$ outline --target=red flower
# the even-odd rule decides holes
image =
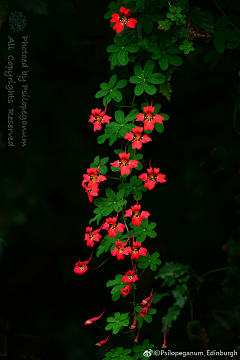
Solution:
[[[105,310],[104,310],[102,314],[100,316],[92,318],[92,319],[87,320],[84,324],[85,325],[92,325],[94,321],[97,321],[103,314]]]
[[[99,342],[94,345],[101,347],[99,346],[101,346],[105,343],[106,343],[110,336],[110,332],[109,335],[106,340],[102,341]]]
[[[92,253],[88,261],[81,262],[80,260],[76,263],[75,264],[74,272],[77,274],[81,275],[81,274],[85,273],[88,269],[87,270],[87,265],[90,261],[92,257],[92,254],[94,253]]]
[[[126,285],[121,291],[122,294],[124,295],[128,295],[131,289],[131,285]]]
[[[135,24],[137,23],[137,20],[133,18],[128,19],[128,18],[131,14],[133,10],[129,13],[129,9],[126,9],[123,5],[120,9],[120,15],[116,13],[112,14],[112,20],[111,18],[110,22],[115,22],[113,29],[116,30],[116,33],[120,33],[124,28],[125,25],[130,28],[135,28]]]
[[[106,221],[102,226],[103,229],[108,230],[108,236],[111,237],[116,237],[117,235],[117,231],[123,232],[125,227],[125,225],[120,223],[116,224],[117,219],[118,215],[117,217],[113,218],[110,217],[106,219]]]
[[[162,183],[166,182],[165,178],[167,176],[160,173],[161,174],[158,174],[160,170],[159,168],[154,168],[154,171],[151,166],[148,170],[147,168],[148,175],[147,173],[144,173],[139,176],[138,177],[144,181],[146,181],[147,182],[143,185],[146,187],[150,190],[152,190],[155,186],[156,182],[158,182]]]
[[[94,241],[99,242],[102,237],[100,234],[98,234],[100,231],[100,229],[96,230],[92,232],[92,227],[86,227],[85,239],[83,239],[87,241],[87,246],[89,246],[93,247],[94,245]]]
[[[138,260],[140,256],[140,255],[145,256],[146,256],[147,249],[143,247],[141,247],[141,242],[136,242],[133,240],[132,252],[131,259],[133,259]]]
[[[132,251],[130,246],[125,247],[127,243],[127,240],[126,242],[122,244],[122,241],[116,241],[115,244],[116,246],[111,253],[113,256],[117,256],[118,261],[119,260],[124,259],[124,255],[128,255],[133,252]]]
[[[87,186],[83,184],[82,184],[85,189],[86,189],[85,192],[87,192],[89,200],[90,200],[91,203],[93,200],[92,196],[98,196],[98,191],[99,191],[98,187],[98,183],[91,181],[90,181]]]
[[[131,326],[130,328],[131,330],[135,330],[137,325],[137,315],[135,311],[135,320]]]
[[[152,139],[147,135],[146,134],[142,135],[143,129],[143,127],[136,127],[131,130],[133,131],[125,134],[127,135],[123,138],[131,141],[133,140],[132,148],[134,149],[137,148],[138,150],[142,148],[142,143],[146,143],[150,141],[152,141]]]
[[[160,115],[156,114],[157,115],[153,115],[153,113],[155,109],[155,107],[151,106],[142,107],[145,114],[141,113],[140,114],[136,116],[136,121],[144,121],[144,129],[145,131],[154,129],[154,123],[162,123],[162,120],[164,120],[164,117]]]
[[[164,331],[164,341],[162,347],[163,348],[167,348],[166,341],[166,335]]]
[[[100,130],[101,128],[101,124],[108,123],[110,122],[110,120],[112,117],[105,115],[105,114],[107,107],[107,103],[105,109],[105,110],[101,112],[101,109],[96,108],[91,110],[92,115],[90,115],[90,120],[89,118],[88,122],[94,123],[94,131]]]
[[[140,312],[140,314],[143,318],[146,314],[147,316],[148,310],[149,312],[149,307],[150,307],[153,300],[153,296],[151,302],[147,304],[143,307],[142,308]]]
[[[153,288],[150,295],[150,296],[145,299],[142,301],[141,305],[144,306],[150,301],[153,291]]]
[[[130,168],[134,168],[138,166],[138,161],[136,160],[128,160],[130,156],[130,153],[122,152],[124,153],[119,153],[119,156],[120,160],[118,160],[112,163],[109,164],[113,166],[114,167],[120,167],[121,175],[129,175],[130,173]]]
[[[134,341],[134,343],[138,343],[139,333],[140,333],[140,329],[139,329],[136,337]]]
[[[126,210],[125,213],[124,217],[131,217],[132,215],[132,224],[135,225],[140,226],[143,218],[144,220],[150,216],[150,213],[146,211],[140,211],[141,207],[142,206],[137,204],[133,206],[131,206],[131,209]]]
[[[102,181],[106,180],[108,179],[104,176],[99,174],[100,166],[99,169],[95,168],[91,168],[87,169],[87,174],[83,174],[84,180],[83,178],[82,185],[86,182],[90,182],[90,181],[98,183]]]
[[[138,280],[138,277],[135,273],[134,275],[135,271],[136,270],[129,270],[129,272],[128,270],[122,278],[122,281],[127,284],[131,284],[137,280]]]

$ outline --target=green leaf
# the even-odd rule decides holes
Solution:
[[[119,8],[119,6],[117,2],[114,1],[108,4],[109,9],[111,9],[118,10]]]
[[[110,137],[109,142],[109,146],[112,146],[114,142],[118,141],[117,140],[117,136],[118,138],[117,133],[115,133]]]
[[[171,101],[171,98],[172,88],[168,81],[165,81],[164,83],[160,85],[159,90],[159,91],[162,95],[166,97],[169,102]]]
[[[216,49],[219,53],[223,53],[225,50],[225,45],[223,36],[216,30],[214,34],[213,35],[213,42]]]
[[[117,102],[120,102],[122,99],[122,93],[120,91],[113,89],[110,93],[111,97]]]
[[[167,331],[172,325],[172,321],[175,321],[180,314],[180,310],[179,306],[175,305],[169,308],[168,309],[167,315],[165,315],[162,319],[163,326],[162,331],[168,332]]]
[[[109,93],[109,90],[102,90],[98,91],[95,95],[95,98],[99,98],[105,96]]]
[[[136,86],[134,91],[136,96],[139,96],[143,94],[144,90],[144,86],[143,82],[137,85]]]
[[[105,191],[106,195],[111,201],[115,201],[116,199],[116,195],[114,191],[110,188],[107,188]]]
[[[167,54],[168,60],[171,65],[176,66],[181,66],[183,63],[183,61],[181,57],[177,55],[173,55]]]
[[[116,195],[116,201],[118,201],[122,199],[125,193],[125,192],[123,189],[119,191],[118,192]]]
[[[221,17],[216,21],[216,22],[215,26],[226,26],[230,24],[231,20],[231,18],[229,16],[225,15]]]
[[[129,60],[128,56],[128,52],[124,49],[121,49],[118,54],[118,59],[121,65],[124,66],[128,64]]]
[[[152,95],[156,94],[156,88],[155,86],[151,84],[146,81],[145,84],[145,90],[147,94]]]
[[[164,124],[162,123],[156,123],[154,127],[157,132],[162,133],[164,130]]]
[[[97,139],[98,144],[103,144],[105,141],[109,136],[108,134],[102,134],[104,135],[100,135]]]
[[[162,70],[166,70],[167,69],[169,65],[168,64],[168,58],[166,54],[164,52],[163,56],[159,59],[159,64]]]
[[[143,22],[143,27],[146,33],[148,33],[148,34],[152,32],[153,26],[153,24],[151,18],[148,16],[146,16]]]
[[[159,73],[154,73],[156,74],[151,74],[150,77],[147,77],[147,82],[154,84],[160,84],[164,83],[165,79],[165,76],[163,74]]]
[[[116,83],[117,79],[117,75],[115,74],[111,76],[113,77],[110,78],[109,84],[110,88],[113,88]]]
[[[142,77],[143,77],[144,73],[143,69],[139,66],[135,66],[134,68],[134,72],[135,76]]]
[[[138,47],[137,44],[133,43],[129,43],[131,44],[127,44],[125,47],[125,49],[129,52],[134,53],[138,51]]]
[[[159,277],[163,279],[167,276],[172,276],[174,275],[176,277],[182,276],[185,272],[189,270],[190,266],[172,262],[166,262],[159,270],[158,275],[153,278],[158,279]]]
[[[110,45],[106,48],[107,53],[108,52],[115,52],[120,50],[121,49],[119,45],[115,44],[112,44]]]
[[[108,95],[103,98],[103,106],[106,106],[106,101],[107,103],[107,104],[112,101],[110,100],[112,99],[110,93]]]
[[[101,89],[104,90],[108,90],[109,92],[110,89],[109,84],[105,83],[101,83],[100,86]]]
[[[182,295],[188,291],[188,286],[186,284],[182,284],[177,286],[176,287],[172,292],[173,295],[176,300],[175,303],[177,305],[181,308],[183,308],[185,304],[186,300],[187,302],[187,297]]]
[[[115,86],[114,89],[124,88],[127,84],[127,80],[125,79],[118,81]]]
[[[117,122],[121,124],[124,122],[124,112],[120,110],[116,110],[114,115]]]
[[[236,41],[238,37],[237,36],[234,31],[226,27],[222,27],[218,29],[218,31],[226,40],[231,41]]]
[[[152,73],[155,66],[155,65],[154,61],[150,60],[148,60],[145,65],[144,68],[144,73],[145,77],[149,77]]]
[[[143,78],[141,78],[137,76],[133,76],[131,77],[130,77],[129,81],[131,82],[129,83],[138,84],[139,84],[143,82]]]

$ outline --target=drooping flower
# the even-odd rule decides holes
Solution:
[[[121,223],[117,223],[118,213],[117,216],[113,218],[110,217],[106,219],[105,223],[102,226],[103,229],[108,230],[108,236],[111,237],[116,237],[117,235],[117,231],[123,232],[125,227],[125,225]]]
[[[92,253],[88,261],[81,262],[80,260],[76,263],[75,264],[74,271],[75,273],[80,275],[84,273],[88,270],[87,265],[90,261],[92,257]]]
[[[120,167],[121,175],[129,175],[130,173],[130,168],[134,168],[138,166],[138,161],[136,160],[128,160],[130,156],[130,153],[122,152],[124,153],[119,153],[119,156],[120,160],[118,160],[112,163],[109,164],[113,166],[114,167]]]
[[[140,256],[140,255],[145,256],[146,256],[147,249],[143,247],[141,247],[141,242],[136,242],[133,240],[132,252],[131,259],[133,259],[138,260]]]
[[[104,308],[104,310],[100,316],[92,318],[92,319],[87,320],[84,324],[85,325],[92,325],[94,321],[97,321],[103,314],[105,310]]]
[[[154,115],[153,114],[155,107],[151,106],[145,106],[147,107],[143,107],[144,114],[142,113],[136,116],[136,121],[144,121],[144,129],[145,131],[154,129],[154,124],[157,123],[162,123],[162,120],[164,120],[164,117],[158,114]]]
[[[127,240],[126,242],[122,244],[122,241],[116,241],[115,244],[116,246],[111,253],[113,256],[117,256],[118,261],[119,260],[124,259],[124,255],[128,255],[133,252],[132,251],[130,246],[125,247],[127,243]]]
[[[129,284],[125,286],[121,291],[122,294],[124,295],[128,295],[131,289],[131,284]]]
[[[164,341],[162,347],[163,348],[167,348],[166,341],[166,334],[164,331]]]
[[[134,343],[138,343],[139,334],[141,329],[139,329],[136,337],[134,341]]]
[[[150,215],[150,213],[146,211],[140,211],[141,207],[142,206],[137,204],[133,206],[131,206],[131,209],[126,210],[125,213],[124,217],[132,217],[132,224],[135,225],[140,226],[142,221],[142,219],[147,219]]]
[[[152,190],[155,186],[157,182],[163,183],[166,182],[165,177],[167,176],[160,173],[159,174],[160,169],[158,168],[154,168],[154,171],[151,166],[148,170],[147,168],[148,175],[147,173],[144,173],[139,176],[138,177],[144,181],[146,181],[147,182],[143,185],[146,187],[150,190]]]
[[[102,237],[99,233],[100,231],[100,229],[98,229],[92,232],[92,227],[86,227],[85,239],[83,239],[87,241],[87,246],[89,246],[93,247],[94,245],[94,241],[99,242]]]
[[[104,343],[106,343],[110,336],[110,332],[109,335],[106,340],[102,341],[99,342],[94,345],[101,347]]]
[[[106,106],[104,111],[100,111],[102,110],[97,108],[96,109],[92,109],[91,112],[90,119],[87,121],[93,123],[94,129],[94,131],[101,130],[101,124],[108,123],[110,122],[110,120],[112,117],[105,115],[105,113],[107,108],[107,104],[106,102]]]
[[[152,141],[152,139],[147,135],[146,134],[142,135],[143,129],[143,127],[136,127],[132,129],[132,132],[128,132],[124,138],[130,141],[133,141],[132,145],[132,149],[133,149],[137,148],[138,150],[142,148],[142,143],[146,143],[150,141]]]
[[[108,179],[104,176],[103,175],[99,175],[100,167],[99,165],[99,169],[95,168],[91,168],[87,169],[87,174],[83,174],[83,178],[82,185],[87,182],[93,181],[92,182],[100,183],[100,182]]]
[[[142,317],[146,316],[149,310],[150,305],[151,306],[153,299],[153,298],[152,296],[151,302],[147,304],[143,307],[142,308],[140,312],[140,314]]]
[[[129,270],[129,272],[128,270],[122,278],[122,281],[127,284],[130,284],[136,281],[137,279],[138,281],[138,277],[135,273],[135,270]]]
[[[96,182],[90,181],[87,186],[84,184],[82,184],[85,189],[85,192],[87,192],[89,200],[90,200],[91,203],[93,200],[92,196],[98,196],[98,190],[99,192],[98,183]]]
[[[131,326],[130,328],[131,330],[135,330],[137,325],[137,315],[135,311],[135,320]]]
[[[133,9],[129,14],[129,9],[126,9],[123,5],[120,9],[120,15],[116,13],[112,14],[112,20],[111,18],[110,22],[115,22],[113,29],[116,30],[116,33],[119,33],[124,29],[125,25],[130,28],[135,28],[135,24],[137,23],[137,20],[133,18],[128,19],[128,18],[131,14],[133,11],[135,7]]]
[[[150,296],[146,298],[142,301],[141,305],[144,306],[150,301],[153,291],[153,288],[150,295]]]

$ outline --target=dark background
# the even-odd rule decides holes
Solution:
[[[100,83],[107,82],[112,74],[106,48],[113,40],[115,33],[103,17],[109,1],[52,1],[48,3],[19,1],[2,4],[6,11],[0,32],[1,128],[0,235],[9,246],[0,243],[1,335],[7,334],[8,358],[65,359],[103,359],[106,350],[96,348],[94,344],[106,338],[107,334],[96,327],[84,327],[84,322],[106,310],[98,325],[106,326],[105,319],[117,311],[123,312],[132,311],[128,301],[122,298],[117,302],[112,302],[109,288],[104,285],[117,274],[127,270],[125,264],[112,259],[95,272],[89,271],[81,277],[73,273],[75,261],[88,260],[92,249],[83,242],[86,227],[94,209],[81,185],[83,175],[96,155],[109,156],[111,163],[117,159],[113,151],[121,143],[98,145],[96,139],[103,131],[94,133],[89,120],[91,108],[103,108],[102,99],[94,99]],[[213,71],[209,70],[209,64],[203,63],[203,58],[213,47],[212,42],[208,44],[196,43],[194,52],[183,56],[184,64],[174,72],[171,82],[173,89],[171,104],[159,93],[153,100],[162,104],[162,111],[170,116],[163,133],[152,132],[153,141],[142,148],[146,165],[151,156],[153,166],[159,167],[168,181],[143,195],[142,208],[151,213],[151,221],[157,222],[158,237],[144,242],[150,253],[158,251],[163,265],[167,260],[190,265],[200,275],[215,268],[228,266],[227,254],[221,250],[238,223],[234,199],[239,192],[239,180],[238,167],[234,166],[229,172],[220,171],[213,175],[209,166],[199,167],[200,163],[215,146],[224,146],[228,151],[239,150],[239,136],[233,128],[232,113],[237,94],[239,63],[238,51],[233,52],[230,62],[224,57]],[[21,128],[16,115],[14,126],[15,149],[7,146],[7,92],[4,87],[8,81],[3,74],[8,55],[7,44],[10,35],[15,41],[14,77],[21,73],[21,38],[28,34],[28,59],[29,69],[27,147],[21,148]],[[200,320],[207,332],[211,349],[233,350],[240,343],[236,336],[226,332],[208,316],[216,301],[214,285],[223,279],[226,273],[218,272],[210,281],[199,304],[194,305],[194,319]],[[188,302],[168,335],[168,348],[174,350],[187,350],[189,345],[185,326],[190,319]],[[172,304],[172,298],[155,305],[158,311],[151,325],[146,323],[141,332],[140,342],[147,337],[160,351],[162,345],[161,318]],[[149,296],[151,289],[161,292],[160,283],[153,278],[156,273],[147,270],[139,283],[138,300]],[[22,11],[27,19],[26,29],[18,34],[10,30],[7,19],[11,11]],[[122,334],[110,337],[107,347],[112,348],[117,346],[132,347],[132,341]],[[222,14],[211,2],[189,1],[192,5],[211,10],[217,19]],[[121,79],[131,76],[130,68],[116,67],[113,72]],[[90,267],[96,267],[109,256],[105,253],[96,259],[96,244]],[[123,92],[127,104],[132,98],[134,86],[130,82]],[[17,113],[20,102],[20,87],[17,83],[14,107]],[[107,115],[111,115],[116,109],[109,103]],[[226,13],[237,11],[232,5],[225,9]],[[138,106],[146,100],[137,97]]]

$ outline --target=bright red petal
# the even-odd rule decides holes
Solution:
[[[94,131],[101,130],[101,123],[99,122],[95,122],[94,125]]]
[[[139,176],[137,177],[143,180],[144,181],[148,180],[147,179],[147,173],[144,173]]]
[[[127,27],[131,28],[135,28],[135,26],[137,22],[137,20],[133,18],[130,18],[126,25]]]
[[[116,161],[112,163],[109,164],[114,167],[119,167],[119,160]]]
[[[146,143],[152,141],[152,140],[148,135],[144,134],[142,140],[143,143]]]
[[[125,137],[123,138],[128,140],[131,141],[132,141],[133,137],[134,136],[132,132],[128,132],[130,133],[126,133]]]
[[[157,182],[163,183],[167,181],[165,179],[166,175],[160,174],[159,174],[158,174],[157,178]]]

